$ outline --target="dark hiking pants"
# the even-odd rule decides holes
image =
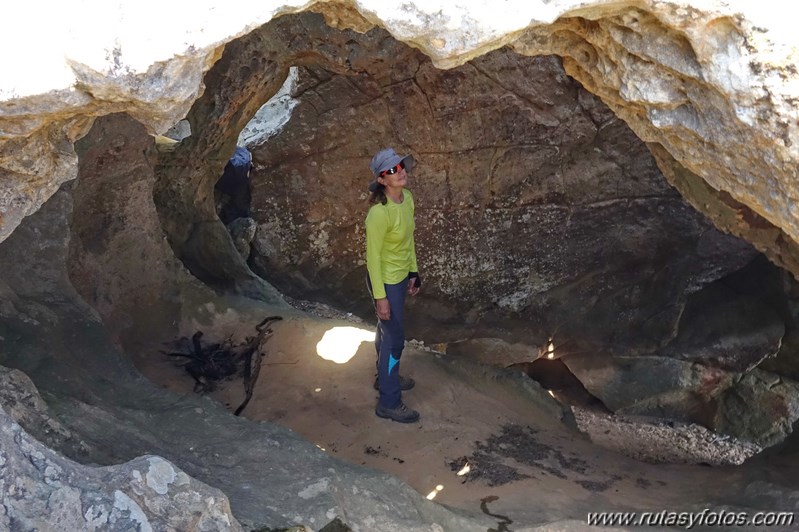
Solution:
[[[404,323],[404,308],[409,280],[407,276],[402,282],[395,284],[384,284],[386,294],[390,307],[390,320],[378,320],[376,331],[375,346],[377,354],[377,371],[380,395],[379,404],[385,408],[395,408],[401,403],[401,393],[399,379],[399,364],[405,342]],[[367,285],[372,295],[371,284],[367,273]]]

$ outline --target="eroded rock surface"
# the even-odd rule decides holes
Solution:
[[[359,61],[341,75],[323,68],[302,68],[295,96],[298,101],[291,122],[266,144],[253,148],[257,165],[253,175],[253,208],[259,224],[251,264],[279,287],[298,297],[326,297],[366,316],[372,312],[363,295],[363,223],[369,158],[384,144],[415,155],[419,163],[410,186],[416,196],[418,257],[428,281],[423,300],[409,315],[417,335],[436,341],[508,331],[511,340],[541,345],[550,335],[570,353],[598,346],[635,352],[651,351],[672,337],[687,294],[747,263],[756,253],[748,246],[715,230],[667,185],[644,145],[603,105],[566,76],[556,58],[526,58],[508,50],[496,51],[450,71],[439,71],[420,53],[385,38],[376,30],[365,36],[349,34],[347,42],[360,50]]]
[[[523,54],[560,54],[567,72],[600,97],[646,141],[659,144],[685,168],[751,209],[752,214],[783,230],[788,240],[757,243],[775,260],[799,238],[794,210],[797,126],[795,121],[794,38],[786,19],[748,2],[665,3],[652,0],[631,6],[614,3],[516,2],[498,7],[479,4],[430,6],[407,4],[386,7],[376,2],[319,4],[331,23],[366,31],[372,23],[389,28],[394,37],[417,46],[440,66],[451,67],[506,44]],[[62,38],[67,46],[37,49],[36,63],[53,77],[32,79],[23,72],[27,62],[9,59],[0,93],[4,102],[2,119],[4,172],[2,236],[6,237],[23,216],[35,210],[62,182],[76,176],[76,159],[70,145],[87,131],[95,116],[127,109],[151,130],[164,131],[182,117],[200,91],[202,74],[219,56],[219,45],[293,8],[289,3],[266,2],[256,10],[234,10],[210,22],[201,4],[189,15],[170,20],[169,32],[153,22],[128,33],[124,44],[96,31],[76,31],[68,12],[51,13],[52,39]],[[106,12],[119,30],[138,21],[135,6],[118,6],[118,13]],[[12,13],[3,37],[13,44],[25,6]],[[9,55],[15,47],[6,44]]]
[[[48,448],[68,449],[65,453],[75,458],[87,458],[89,450],[87,445],[53,416],[33,383],[27,375],[21,371],[0,366],[0,404],[5,415],[18,424],[30,435]]]
[[[792,426],[797,418],[792,391],[797,384],[794,373],[787,369],[796,353],[793,346],[796,315],[790,287],[795,283],[761,257],[742,270],[691,295],[677,325],[677,333],[674,339],[647,357],[616,356],[595,352],[563,356],[562,360],[590,392],[616,413],[659,417],[701,424],[714,430],[766,447],[782,440],[792,433]]]
[[[120,465],[105,467],[83,466],[66,458],[30,436],[0,408],[0,478],[4,479],[2,486],[2,514],[0,524],[5,530],[163,530],[240,531],[241,527],[231,513],[227,498],[223,493],[192,478],[169,462],[157,456],[144,456]]]

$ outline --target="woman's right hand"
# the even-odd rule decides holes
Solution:
[[[387,298],[384,298],[375,300],[376,312],[379,319],[386,321],[390,319],[390,307],[389,302]]]

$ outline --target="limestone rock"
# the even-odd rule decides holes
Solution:
[[[799,417],[799,383],[758,369],[742,375],[727,372],[717,368],[666,358],[642,359],[615,359],[593,356],[571,356],[562,359],[588,390],[614,412],[621,415],[644,416],[700,424],[710,429],[765,448],[782,441],[792,432],[791,426]]]
[[[493,366],[508,367],[513,365],[536,360],[540,354],[539,350],[534,346],[522,343],[512,344],[496,338],[478,338],[448,343],[445,348],[447,356],[466,358],[470,360]]]
[[[253,173],[253,215],[260,225],[250,263],[257,272],[297,299],[327,298],[324,302],[346,301],[365,317],[373,311],[362,289],[365,200],[370,155],[386,144],[417,156],[418,164],[410,182],[417,209],[416,243],[427,286],[408,316],[414,333],[434,342],[506,332],[506,341],[540,345],[557,332],[555,342],[568,354],[598,347],[650,353],[672,337],[687,294],[743,265],[756,255],[750,246],[712,229],[704,218],[679,199],[658,170],[647,149],[605,106],[568,79],[556,58],[526,58],[507,50],[495,51],[453,70],[440,71],[416,51],[386,39],[376,30],[365,36],[347,34],[347,43],[363,54],[357,67],[340,75],[338,62],[300,70],[293,119],[265,145],[251,147],[259,165]],[[310,18],[303,23],[315,31],[330,34]]]
[[[248,259],[251,247],[251,243],[254,239],[257,227],[257,223],[251,218],[237,218],[227,225],[228,231],[230,234],[234,245],[244,261]]]
[[[673,5],[663,10],[602,8],[598,6],[582,17],[562,18],[547,29],[532,28],[512,46],[524,54],[538,50],[563,55],[566,71],[603,100],[644,140],[659,144],[686,168],[704,179],[712,188],[726,192],[778,227],[784,229],[795,243],[797,233],[790,207],[779,199],[777,174],[788,175],[794,172],[792,163],[797,151],[795,140],[796,126],[786,105],[793,89],[782,81],[791,77],[787,70],[793,61],[788,35],[777,30],[776,18],[771,17],[765,26],[755,21],[760,17],[741,3],[734,5],[735,13],[727,13],[717,4],[709,3],[701,9]],[[746,174],[733,178],[729,169],[747,167]],[[611,64],[625,66],[617,70]]]
[[[112,115],[96,121],[90,133],[76,145],[81,159],[77,179],[72,183],[68,218],[70,222],[68,257],[59,260],[68,265],[69,282],[97,311],[108,328],[122,343],[142,341],[153,324],[172,323],[184,304],[183,300],[187,293],[202,290],[202,286],[174,255],[167,241],[152,199],[154,183],[153,165],[157,156],[154,142],[142,125],[123,115]]]
[[[240,134],[237,142],[238,146],[263,144],[271,137],[280,132],[290,119],[297,102],[291,95],[297,85],[297,67],[291,67],[288,76],[278,92],[266,103],[260,108],[247,124]]]
[[[6,530],[27,529],[62,530],[128,530],[132,528],[151,530],[236,531],[243,530],[231,513],[227,497],[219,491],[193,479],[167,461],[157,456],[145,456],[117,466],[101,467],[82,466],[63,457],[29,436],[4,410],[0,411],[0,475],[5,481],[2,486],[2,514],[0,524]]]
[[[356,14],[351,3],[337,2],[320,8],[331,22],[364,31],[370,23],[388,28],[394,37],[421,49],[438,67],[452,67],[508,43],[523,54],[562,54],[567,71],[612,108],[645,141],[660,144],[687,169],[750,208],[753,213],[784,231],[792,247],[799,238],[799,225],[793,209],[798,148],[793,66],[796,62],[795,36],[786,17],[748,2],[665,3],[649,0],[633,7],[601,2],[513,2],[499,7],[487,4],[385,5],[375,0],[357,3]],[[90,23],[68,9],[36,14],[57,47],[38,47],[35,54],[17,55],[13,43],[20,42],[28,7],[22,4],[6,14],[1,48],[6,54],[0,88],[3,173],[1,238],[5,238],[24,216],[34,211],[61,183],[76,176],[76,160],[71,145],[86,132],[95,116],[127,110],[151,131],[161,133],[184,116],[192,101],[202,92],[202,75],[219,56],[221,45],[301,5],[274,1],[259,4],[258,9],[213,11],[209,0],[203,0],[190,14],[162,15],[142,25],[135,4],[102,11]],[[30,63],[49,76],[27,76]],[[762,243],[776,257],[780,249]],[[93,31],[98,27],[110,28],[108,32]]]
[[[775,310],[757,297],[740,294],[717,284],[709,286],[691,298],[680,320],[680,329],[675,339],[661,351],[663,355],[702,363],[737,373],[745,373],[751,370],[766,358],[774,356],[780,350],[782,337],[785,333],[785,324]]]
[[[740,465],[763,449],[758,445],[729,436],[722,436],[696,424],[675,423],[671,421],[660,421],[608,414],[572,407],[578,427],[590,437],[591,441],[600,446],[612,449],[622,454],[651,463],[684,463],[718,465]]]
[[[611,357],[592,353],[588,354],[566,356],[561,359],[590,392],[601,400],[612,411],[620,413],[653,416],[692,422],[707,422],[709,402],[731,386],[735,378],[734,374],[712,367],[665,357]]]
[[[792,431],[792,426],[799,417],[799,383],[758,370],[754,370],[746,375],[720,397],[718,411],[714,420],[714,428],[722,433],[732,434],[745,439],[756,442],[765,447],[784,440]]]
[[[27,375],[21,371],[0,366],[0,406],[10,418],[40,442],[50,448],[68,449],[68,455],[75,457],[88,457],[89,447],[54,417],[50,413],[46,405],[35,386]]]

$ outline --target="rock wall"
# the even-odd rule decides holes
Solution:
[[[127,530],[176,530],[241,531],[241,526],[231,514],[228,499],[223,493],[192,478],[169,462],[157,456],[143,456],[123,464],[106,467],[83,466],[66,458],[30,435],[4,411],[0,410],[0,473],[2,480],[2,513],[0,524],[4,530]],[[24,391],[15,389],[16,396],[42,403],[36,390],[31,384]],[[9,381],[4,371],[3,382],[6,399],[10,396]],[[47,422],[51,427],[59,424],[50,417]],[[31,421],[30,416],[25,416],[23,423]],[[4,410],[9,404],[4,400]]]
[[[789,246],[795,246],[799,233],[794,211],[797,126],[794,105],[795,38],[787,19],[747,2],[666,3],[653,0],[634,3],[511,2],[500,7],[448,4],[434,8],[406,3],[397,8],[367,1],[354,6],[344,2],[318,4],[331,22],[364,31],[374,24],[389,28],[393,36],[422,50],[438,67],[451,67],[507,44],[523,54],[561,54],[567,72],[596,94],[644,140],[662,145],[681,165],[785,233]],[[7,54],[1,88],[3,181],[1,235],[4,239],[23,217],[37,208],[63,182],[76,176],[76,159],[71,145],[86,132],[95,116],[126,110],[153,131],[161,132],[181,118],[202,89],[202,74],[217,60],[223,44],[296,7],[282,2],[265,2],[256,10],[231,8],[222,15],[205,0],[187,15],[160,18],[141,26],[136,6],[123,6],[99,13],[99,26],[118,29],[137,27],[120,38],[109,32],[78,31],[87,25],[68,12],[52,11],[39,17],[63,47],[41,48],[24,60],[14,56],[14,40],[24,26],[26,5],[10,11],[1,49]],[[29,60],[52,77],[31,77],[25,74]],[[768,241],[756,244],[777,260]]]
[[[365,201],[371,155],[386,144],[415,155],[418,162],[410,187],[416,196],[418,257],[428,287],[411,312],[414,333],[431,342],[508,332],[510,340],[542,345],[550,335],[569,352],[601,348],[607,351],[648,352],[672,339],[687,294],[743,265],[756,255],[750,247],[715,230],[667,184],[644,144],[608,109],[565,75],[557,58],[527,58],[506,49],[494,52],[449,71],[436,70],[423,55],[375,31],[365,36],[350,34],[347,41],[366,57],[381,57],[380,61],[363,62],[342,75],[317,67],[302,69],[295,94],[299,103],[287,127],[269,142],[253,148],[256,167],[253,173],[253,215],[260,224],[251,262],[259,273],[296,297],[323,298],[370,316],[372,307],[363,289]]]
[[[668,156],[655,149],[659,163],[668,177],[676,161],[689,174],[701,176],[710,188],[726,194],[743,205],[750,220],[739,220],[740,230],[727,225],[724,230],[738,233],[751,225],[780,227],[792,241],[787,252],[781,235],[748,235],[752,243],[779,264],[798,274],[789,257],[795,255],[797,233],[794,208],[786,200],[797,193],[784,183],[795,181],[795,138],[797,123],[790,108],[792,99],[787,81],[794,76],[788,49],[776,47],[766,54],[761,48],[774,34],[740,12],[725,13],[703,11],[695,5],[688,7],[677,6],[662,11],[626,6],[619,8],[588,8],[584,16],[564,17],[547,28],[532,28],[511,46],[520,53],[529,54],[543,50],[563,56],[566,71],[604,101],[641,139],[659,145]],[[682,193],[714,219],[720,207],[682,186]]]

